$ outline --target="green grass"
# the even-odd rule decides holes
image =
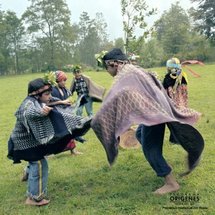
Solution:
[[[200,164],[194,172],[185,178],[179,178],[178,174],[182,172],[186,167],[185,158],[186,154],[180,146],[168,144],[168,130],[166,133],[164,147],[164,153],[167,160],[173,167],[177,179],[181,186],[180,191],[175,194],[170,194],[159,197],[153,195],[151,192],[163,184],[163,179],[157,177],[145,159],[141,150],[120,150],[116,163],[110,168],[107,161],[105,151],[91,129],[85,136],[88,141],[84,144],[78,143],[77,148],[85,154],[75,157],[66,152],[49,158],[49,174],[48,189],[51,202],[48,206],[42,207],[32,207],[24,205],[26,188],[26,184],[20,181],[26,161],[16,165],[6,158],[7,152],[7,142],[10,134],[14,126],[15,120],[14,113],[24,98],[27,93],[27,84],[31,80],[42,75],[40,74],[32,74],[19,76],[1,77],[0,80],[1,91],[0,98],[0,149],[1,153],[0,160],[0,214],[25,214],[29,215],[44,214],[61,215],[73,214],[82,215],[107,214],[152,215],[157,214],[161,215],[172,214],[207,214],[211,215],[215,214],[215,209],[214,205],[215,199],[215,187],[214,183],[215,173],[214,149],[215,141],[215,89],[214,85],[215,81],[215,65],[207,65],[203,67],[198,66],[191,67],[202,76],[199,78],[195,78],[188,72],[189,84],[189,106],[203,113],[203,116],[196,126],[203,136],[205,140],[205,149]],[[106,72],[88,72],[87,75],[97,82],[109,89],[111,85],[112,79]],[[170,201],[176,194],[180,197],[184,197],[187,195],[194,195],[199,197],[199,201],[184,202],[179,200],[177,201]],[[162,77],[166,68],[154,68],[153,71],[157,71]],[[98,110],[101,104],[94,103],[94,113]],[[69,74],[68,87],[73,76]],[[185,209],[185,207],[192,207],[192,209]]]

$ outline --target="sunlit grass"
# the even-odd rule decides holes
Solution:
[[[107,161],[105,152],[102,146],[91,129],[85,136],[87,143],[82,144],[78,143],[77,148],[85,154],[78,156],[72,156],[67,152],[49,158],[49,178],[48,189],[51,202],[48,206],[39,208],[26,206],[24,204],[25,198],[26,184],[20,181],[21,175],[26,162],[16,165],[12,164],[11,160],[7,160],[7,142],[10,134],[14,126],[15,120],[14,113],[27,94],[27,85],[30,80],[42,76],[42,74],[32,74],[19,76],[1,77],[0,80],[1,91],[0,98],[0,149],[1,153],[0,160],[0,214],[67,214],[93,214],[138,214],[142,215],[167,214],[215,214],[214,198],[215,188],[214,182],[215,174],[215,154],[214,150],[215,142],[215,89],[214,85],[215,81],[215,65],[207,65],[203,67],[199,66],[192,66],[192,69],[196,71],[202,77],[196,79],[188,71],[189,85],[189,106],[201,112],[203,116],[196,126],[203,136],[205,140],[205,148],[200,165],[192,174],[184,178],[179,178],[178,174],[182,172],[186,167],[185,158],[186,154],[180,146],[176,145],[170,145],[168,142],[168,130],[166,133],[164,148],[164,154],[169,163],[173,166],[175,175],[181,186],[178,195],[183,197],[187,194],[195,195],[199,195],[200,200],[196,202],[171,201],[172,194],[159,197],[152,195],[152,191],[163,184],[163,179],[157,177],[145,159],[141,150],[120,150],[116,163],[110,168]],[[108,89],[111,85],[112,79],[106,72],[86,72],[93,80]],[[160,77],[164,76],[165,68],[154,68],[153,71],[157,71]],[[101,104],[96,102],[94,105],[94,113],[98,110]],[[72,74],[68,74],[69,77],[67,85],[69,88],[72,77]],[[193,207],[190,209],[181,209],[182,206]]]

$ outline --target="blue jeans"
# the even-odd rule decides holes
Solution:
[[[86,103],[78,108],[77,112],[75,113],[79,116],[82,116],[83,112],[83,111],[84,106],[87,113],[88,116],[92,116],[93,114],[93,102],[91,97],[87,96],[86,97],[87,103]]]
[[[43,200],[47,193],[48,169],[48,164],[46,159],[44,157],[44,159],[37,161],[29,161],[29,175],[28,179],[27,196],[36,201],[38,201]]]
[[[163,140],[164,138],[165,124],[161,124],[152,126],[139,125],[136,132],[136,137],[141,144],[142,145],[142,149],[147,160],[156,173],[158,175],[156,176],[164,177],[170,173],[171,172],[171,168],[170,167],[167,163],[162,154]]]

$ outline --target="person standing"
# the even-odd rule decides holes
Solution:
[[[66,82],[67,78],[66,74],[62,71],[57,71],[55,72],[56,82],[56,86],[52,86],[51,91],[51,96],[47,105],[51,106],[58,105],[71,106],[71,102],[69,98],[70,95],[71,97],[71,93],[66,87]],[[65,151],[68,151],[68,149],[71,153],[71,155],[80,155],[84,153],[75,150],[76,146],[76,144],[74,139],[72,139],[67,145],[65,148]],[[29,171],[30,167],[28,164],[24,169],[23,174],[21,180],[22,181],[24,182],[28,180],[29,176]],[[77,140],[83,143],[85,141],[84,139],[80,137],[76,137]]]
[[[166,90],[168,95],[179,108],[182,107],[188,107],[188,89],[187,85],[188,83],[187,74],[183,71],[181,66],[180,61],[178,58],[172,58],[168,60],[167,60],[166,64],[167,72],[165,76],[163,81],[163,85]],[[177,140],[174,137],[172,133],[171,132],[169,139],[170,142],[176,144],[177,144]]]
[[[77,111],[77,115],[82,116],[83,112],[83,107],[85,107],[87,115],[90,116],[94,115],[93,114],[93,102],[102,102],[104,96],[105,90],[105,88],[101,86],[98,85],[94,82],[87,76],[82,74],[82,70],[81,66],[74,66],[73,71],[74,78],[73,79],[71,85],[70,90],[72,94],[75,92],[76,92],[78,97],[85,95],[84,96],[87,102],[82,106],[79,107]]]
[[[183,71],[181,66],[180,61],[178,58],[172,58],[168,60],[167,60],[166,64],[167,72],[165,76],[163,81],[163,85],[166,90],[168,95],[179,107],[181,106],[188,107],[188,87],[187,89],[188,81],[187,76],[185,72]]]

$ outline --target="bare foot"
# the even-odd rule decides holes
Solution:
[[[179,190],[180,187],[178,183],[177,182],[173,184],[166,184],[164,185],[160,188],[153,192],[154,194],[163,195],[171,192],[175,192]]]
[[[180,187],[176,180],[171,173],[169,175],[165,176],[165,184],[154,192],[154,194],[163,195],[171,192],[175,192],[175,191],[179,190]]]
[[[41,201],[37,202],[28,197],[25,202],[26,205],[37,206],[43,206],[49,204],[50,200],[42,199]]]

